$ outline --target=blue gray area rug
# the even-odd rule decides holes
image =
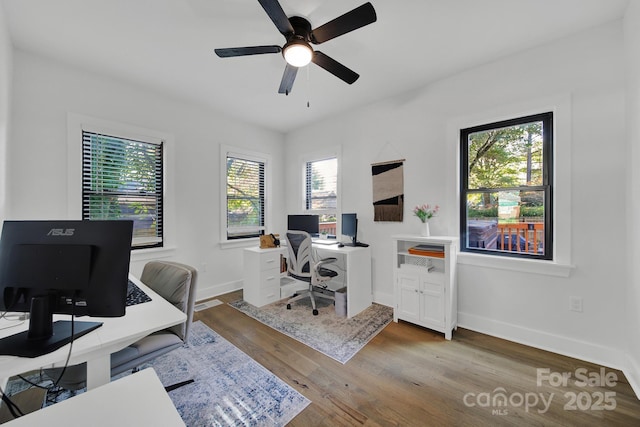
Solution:
[[[310,401],[225,339],[200,322],[194,322],[191,327],[188,345],[161,356],[139,368],[143,369],[149,367],[154,368],[163,384],[167,386],[191,379],[196,381],[168,393],[170,397],[187,426],[284,426],[308,405]],[[69,391],[67,396],[58,397],[58,401],[72,395]]]
[[[317,299],[317,308],[320,314],[313,316],[310,300],[306,298],[293,302],[291,310],[286,309],[287,299],[283,300],[258,308],[242,300],[233,301],[230,305],[264,324],[344,364],[348,361],[387,325],[393,320],[393,308],[377,304],[372,305],[357,315],[349,319],[337,315],[332,301],[324,299]]]

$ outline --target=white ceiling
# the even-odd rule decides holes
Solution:
[[[300,71],[289,97],[277,93],[285,63],[281,55],[275,54],[220,59],[214,53],[213,48],[282,44],[285,40],[256,0],[0,0],[15,47],[209,106],[246,121],[285,133],[316,120],[422,86],[448,75],[622,17],[628,0],[371,0],[377,12],[377,22],[314,47],[359,73],[361,78],[350,86],[313,64]],[[362,4],[367,0],[280,0],[285,14],[307,17],[314,28]]]

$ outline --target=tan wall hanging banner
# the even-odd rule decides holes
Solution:
[[[373,195],[374,215],[374,221],[382,221],[403,222],[403,217],[404,194],[403,167],[404,159],[392,161],[372,164]]]

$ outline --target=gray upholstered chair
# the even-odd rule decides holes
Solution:
[[[309,297],[312,304],[312,311],[313,315],[318,315],[315,298],[317,297],[334,300],[334,296],[330,295],[314,290],[314,287],[327,288],[327,286],[322,284],[338,275],[335,271],[325,268],[324,265],[335,262],[337,258],[327,258],[320,260],[316,260],[312,248],[312,241],[310,235],[304,231],[290,230],[286,234],[287,245],[289,254],[288,265],[288,275],[295,279],[309,283],[308,290],[299,291],[291,298],[287,301],[287,309],[291,309],[291,303],[303,298]]]
[[[134,370],[140,365],[181,346],[187,341],[193,317],[197,272],[194,268],[184,264],[166,261],[151,261],[145,265],[140,280],[146,285],[179,309],[187,314],[186,322],[151,334],[143,338],[123,349],[111,355],[111,377],[129,370]],[[62,368],[45,369],[44,373],[61,387],[70,390],[76,390],[86,387],[86,363],[67,367],[61,379]]]

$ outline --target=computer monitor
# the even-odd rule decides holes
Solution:
[[[342,234],[351,238],[351,242],[342,244],[349,246],[358,246],[367,247],[368,245],[357,240],[357,235],[358,221],[356,213],[343,213],[341,219]]]
[[[48,353],[101,326],[100,322],[61,321],[53,322],[53,314],[69,314],[76,316],[119,317],[125,314],[133,225],[133,221],[85,221],[64,220],[60,221],[4,221],[0,241],[0,310],[14,312],[30,312],[29,330],[0,339],[0,354],[33,357]]]
[[[304,215],[288,215],[288,219],[287,230],[293,230],[304,231],[308,233],[312,236],[318,236],[319,232],[319,215],[311,215],[308,214]]]

